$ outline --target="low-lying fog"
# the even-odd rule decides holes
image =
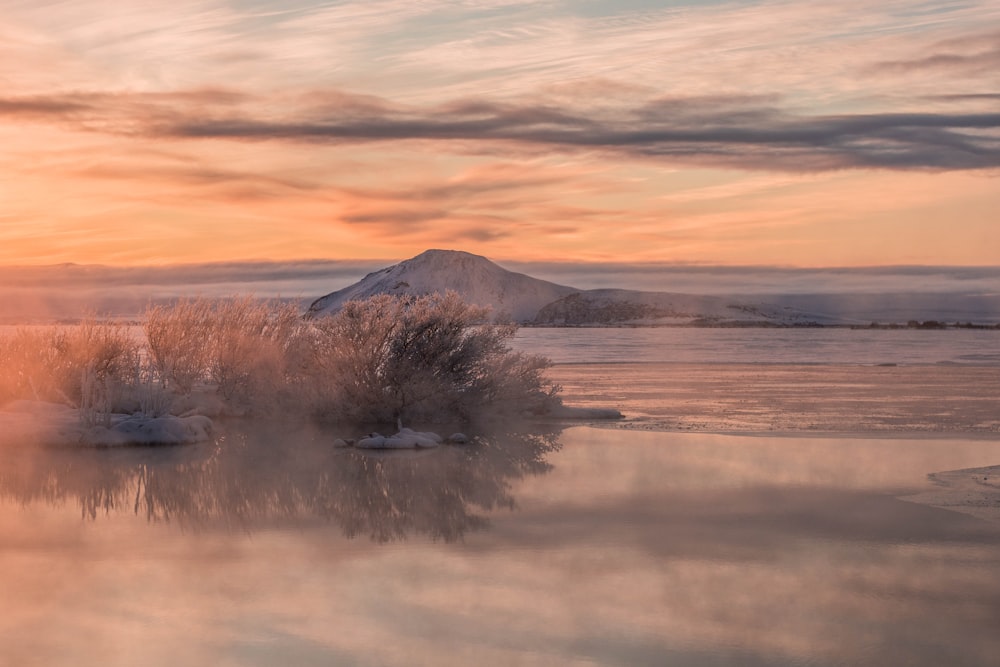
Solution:
[[[547,280],[584,289],[609,287],[735,297],[839,314],[852,313],[857,319],[886,321],[890,312],[922,319],[995,321],[1000,310],[1000,267],[887,267],[808,269],[773,267],[728,267],[658,264],[502,263],[505,268]],[[306,304],[313,299],[356,282],[370,272],[392,264],[394,260],[349,261],[319,260],[292,263],[254,262],[138,267],[67,265],[35,267],[0,267],[0,319],[7,322],[71,319],[94,313],[134,318],[150,304],[182,296],[214,297],[248,293],[267,298],[282,297]]]

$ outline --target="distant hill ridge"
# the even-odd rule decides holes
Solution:
[[[507,270],[484,257],[463,251],[432,249],[399,263],[369,274],[359,282],[321,297],[311,304],[307,315],[314,317],[338,312],[347,301],[364,299],[380,294],[419,296],[453,290],[469,303],[492,308],[498,319],[512,319],[518,323],[557,326],[615,325],[650,325],[670,323],[734,324],[739,323],[784,325],[809,322],[824,319],[789,308],[743,303],[720,297],[614,289],[583,290],[542,280]]]

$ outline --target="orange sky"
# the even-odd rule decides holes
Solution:
[[[812,266],[898,264],[995,265],[1000,257],[1000,7],[986,0],[952,4],[741,2],[584,2],[561,6],[515,0],[338,3],[184,0],[176,3],[83,1],[42,5],[0,1],[0,264],[98,263],[123,265],[304,258],[406,258],[432,246],[463,249],[499,260],[641,261]]]

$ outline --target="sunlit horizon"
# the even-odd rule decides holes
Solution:
[[[1000,153],[996,39],[1000,8],[985,0],[954,4],[736,2],[546,3],[494,0],[457,5],[446,2],[297,3],[292,6],[210,0],[118,4],[89,0],[42,5],[2,1],[0,155],[0,265],[89,264],[139,266],[241,261],[402,260],[429,248],[463,249],[499,261],[635,262],[805,267],[908,265],[997,265]]]

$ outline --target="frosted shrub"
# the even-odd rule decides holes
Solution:
[[[295,305],[260,302],[248,296],[219,303],[208,334],[209,380],[217,386],[219,394],[237,411],[269,412],[280,408],[281,404],[292,400],[289,389],[296,384],[294,362],[301,355],[299,351],[308,326],[300,317]]]
[[[328,417],[352,420],[390,422],[400,419],[407,421],[433,421],[473,418],[486,412],[540,410],[555,399],[555,388],[546,388],[542,373],[549,363],[545,358],[512,352],[507,344],[517,330],[514,326],[488,322],[488,310],[466,304],[453,292],[420,297],[376,296],[364,301],[348,302],[338,314],[315,322],[318,331],[314,372],[334,380],[324,407]]]
[[[141,362],[139,345],[124,326],[118,324],[87,321],[69,331],[70,353],[67,363],[71,379],[66,386],[75,392],[76,388],[71,375],[80,371],[79,402],[82,417],[86,423],[110,425],[110,414],[128,397],[130,380]]]
[[[138,413],[148,417],[161,417],[169,414],[173,404],[173,395],[164,385],[154,365],[146,359],[136,365],[128,381],[129,395],[132,401],[132,407],[138,409]]]
[[[0,405],[19,399],[40,399],[37,385],[40,380],[37,373],[44,365],[43,357],[48,351],[48,343],[38,331],[17,330],[13,333],[0,337]]]
[[[180,301],[172,306],[159,306],[148,311],[145,326],[152,363],[164,386],[179,395],[190,394],[197,385],[211,385],[225,402],[230,412],[239,414],[272,412],[285,403],[293,402],[289,394],[298,384],[296,367],[303,356],[301,348],[308,337],[308,326],[300,317],[294,305],[262,301],[249,296],[229,299],[196,299]]]
[[[164,385],[180,393],[189,393],[195,384],[204,381],[207,376],[209,357],[208,339],[215,315],[214,302],[206,299],[181,300],[170,306],[157,306],[147,310],[144,326],[150,356],[159,377]]]
[[[32,399],[66,403],[79,409],[85,423],[106,423],[112,410],[116,409],[127,397],[130,381],[141,358],[139,345],[124,325],[86,321],[78,326],[32,330],[20,330],[0,341],[0,361],[3,369],[0,402],[17,399]]]

